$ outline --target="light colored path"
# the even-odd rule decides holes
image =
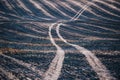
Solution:
[[[57,48],[56,54],[49,67],[49,68],[44,75],[44,80],[57,80],[58,79],[61,72],[62,67],[63,65],[64,57],[65,53],[63,49],[62,51],[62,48],[56,44],[52,36],[51,31],[52,28],[57,25],[57,23],[53,23],[49,28],[49,35],[51,43]]]
[[[109,72],[106,68],[96,56],[90,51],[86,49],[85,48],[75,44],[72,44],[68,42],[61,36],[59,30],[61,24],[62,26],[62,23],[58,23],[56,29],[57,34],[61,40],[67,44],[72,46],[76,48],[80,53],[84,54],[88,62],[97,74],[98,75],[100,80],[115,80],[115,78],[111,76]],[[77,20],[82,14],[82,13],[90,6],[86,5],[82,7],[84,8],[77,13],[79,13],[77,17],[76,15],[69,21],[73,20]]]
[[[60,25],[56,27],[56,30],[58,35],[61,40],[67,44],[72,46],[76,48],[80,53],[84,54],[87,60],[90,65],[94,70],[97,74],[99,76],[100,80],[114,80],[116,79],[112,77],[109,72],[106,68],[96,56],[90,51],[86,49],[85,48],[75,44],[72,44],[68,42],[60,35],[59,28],[61,24],[57,24]]]

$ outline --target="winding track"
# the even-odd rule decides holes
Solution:
[[[95,71],[96,72],[100,79],[101,80],[115,80],[115,78],[111,76],[109,72],[106,68],[96,56],[90,51],[86,49],[85,48],[78,45],[72,44],[68,42],[61,36],[59,30],[61,24],[62,26],[62,23],[55,23],[57,24],[56,29],[57,34],[61,40],[67,44],[72,46],[76,48],[80,53],[84,54],[87,60],[91,66]],[[78,14],[79,12],[78,16],[74,15],[76,16],[74,17],[69,21],[76,20],[77,20],[87,8],[88,6],[89,5],[85,5],[82,10],[79,11]]]
[[[44,80],[57,80],[59,77],[62,67],[64,59],[65,52],[64,51],[61,47],[56,44],[52,36],[51,31],[52,28],[58,24],[56,23],[52,24],[49,28],[49,35],[51,42],[57,49],[55,58],[53,59],[50,65],[48,70],[46,72],[44,76]]]
[[[61,40],[67,44],[72,46],[76,48],[79,52],[85,55],[87,60],[88,60],[89,63],[98,75],[101,80],[106,79],[112,80],[115,78],[111,77],[111,74],[110,76],[109,72],[96,56],[91,53],[92,52],[88,50],[83,47],[82,47],[78,45],[72,44],[66,41],[60,34],[59,29],[62,24],[63,23],[53,23],[49,28],[49,35],[51,43],[56,47],[57,51],[56,50],[56,55],[52,62],[51,63],[48,70],[44,73],[43,78],[44,76],[44,80],[57,80],[59,77],[61,69],[63,64],[64,56],[65,52],[64,51],[61,47],[56,44],[52,36],[51,31],[53,27],[56,27],[56,30],[57,34]],[[86,5],[82,7],[84,8],[80,10],[70,21],[77,20],[81,15],[89,6],[90,5]],[[28,1],[32,1],[32,2],[35,6],[37,8],[43,12],[47,15],[51,17],[51,18],[54,17],[54,16],[47,12],[37,3],[31,0]],[[33,36],[35,35],[24,34],[13,31],[10,31],[16,33],[20,35],[24,35],[36,38],[40,38],[40,39],[43,37]],[[19,64],[23,65],[24,66],[28,66],[26,65],[22,62],[22,63],[16,59],[10,57],[5,55],[2,55],[9,58],[10,59],[15,61]],[[93,6],[100,9],[107,13],[112,15],[115,16],[120,17],[118,16],[113,14],[105,10],[100,8],[100,7],[93,3],[91,4],[95,5]],[[9,0],[7,1],[11,3],[10,4],[9,6],[9,3],[7,3],[5,4],[8,5],[8,9],[9,7],[11,11],[14,7],[15,9],[15,7]],[[18,6],[20,7],[20,6],[22,7],[27,11],[31,13],[33,12],[30,9],[23,5]],[[58,10],[56,6],[51,6],[53,7],[60,12],[61,12],[62,15],[66,16],[66,14],[62,13],[60,10]],[[94,12],[93,14],[102,18],[104,18],[106,17],[100,16]],[[18,1],[21,5],[22,4],[24,3],[17,0],[17,3]],[[13,11],[17,13],[21,14],[16,10]],[[49,2],[49,5],[55,5],[53,4]],[[24,19],[24,18],[17,16],[15,16],[23,19]],[[89,10],[88,10],[86,11],[93,12]],[[32,71],[38,71],[36,70],[32,69],[34,70]],[[69,2],[73,2],[75,1],[71,1]],[[106,20],[108,19],[110,18],[106,18]],[[80,3],[77,4],[80,5]],[[72,8],[71,8],[71,9],[75,10]],[[16,15],[11,15],[13,16],[14,16]],[[10,6],[11,5],[12,5],[12,7]],[[69,4],[68,6],[70,7]],[[108,6],[111,7],[113,6]],[[10,15],[12,14],[8,14]],[[85,15],[84,17],[86,17]],[[6,16],[5,18],[7,18]],[[113,1],[114,3],[114,0]],[[75,11],[76,13],[76,10]]]
[[[111,76],[109,72],[106,68],[96,56],[90,51],[86,49],[85,48],[75,44],[72,44],[68,42],[60,35],[59,28],[61,24],[58,24],[60,25],[56,27],[56,30],[58,35],[61,40],[67,44],[72,46],[76,48],[80,53],[84,54],[87,60],[91,66],[95,71],[99,77],[100,79],[101,80],[115,80],[115,78]]]

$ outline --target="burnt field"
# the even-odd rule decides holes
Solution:
[[[0,80],[119,80],[120,78],[120,38],[120,0],[0,0]]]

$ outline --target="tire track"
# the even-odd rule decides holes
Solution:
[[[64,59],[65,52],[64,51],[61,47],[56,44],[52,36],[51,31],[54,26],[56,26],[56,23],[53,23],[49,28],[49,35],[51,43],[55,46],[57,50],[56,53],[56,54],[50,65],[48,70],[45,72],[44,76],[44,80],[57,80],[58,79],[61,72],[62,67]]]
[[[56,31],[58,36],[61,40],[67,44],[76,48],[80,53],[84,54],[87,60],[91,66],[95,71],[99,77],[100,80],[115,80],[115,78],[111,76],[109,72],[106,68],[96,56],[90,51],[86,49],[85,48],[78,45],[72,44],[68,42],[61,36],[59,30],[61,24],[62,26],[62,23],[59,23],[56,28]],[[87,7],[91,6],[89,5],[90,6],[85,5],[83,8],[83,10],[81,10],[78,12],[78,16],[74,15],[76,16],[71,19],[72,21],[75,20],[81,16],[83,12],[87,9]]]

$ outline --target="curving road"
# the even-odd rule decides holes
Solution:
[[[120,60],[119,54],[120,50],[120,26],[119,28],[120,22],[120,0],[56,0],[58,1],[52,0],[1,0],[0,3],[0,51],[4,51],[0,53],[0,80],[5,80],[9,79],[16,80],[61,80],[65,79],[66,80],[113,80],[119,80],[120,74],[119,75],[120,70],[119,66]]]

